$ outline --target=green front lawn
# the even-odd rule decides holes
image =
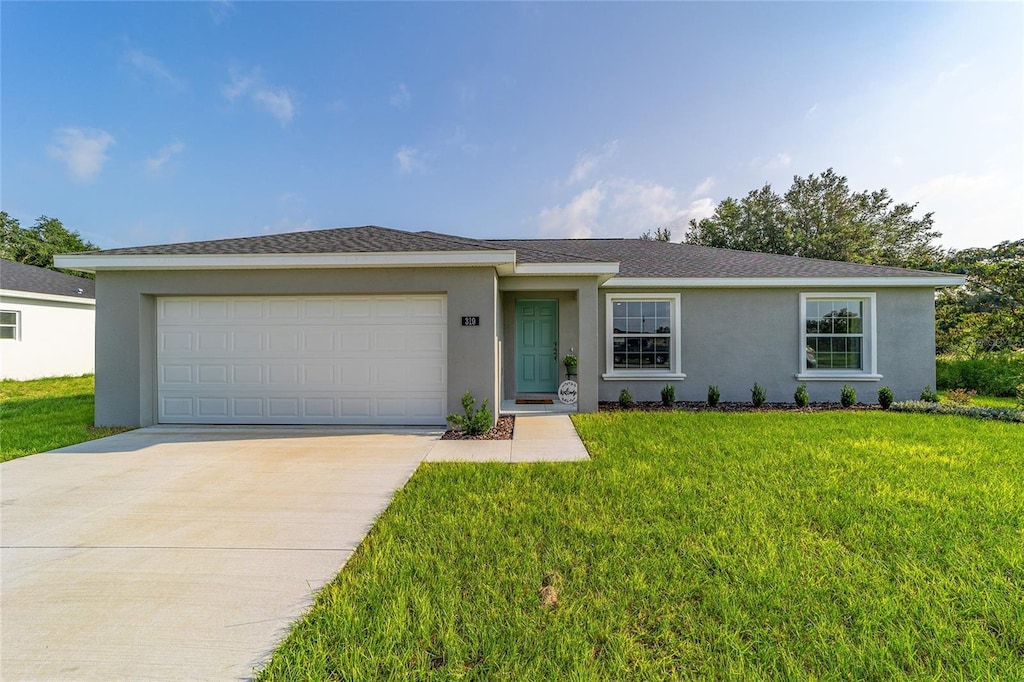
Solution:
[[[93,428],[94,382],[93,374],[79,377],[65,377],[23,381],[0,381],[0,462],[106,436],[126,430],[122,428]]]
[[[321,592],[311,613],[295,627],[262,673],[261,679],[706,679],[1024,679],[1024,429],[1019,425],[951,417],[875,412],[805,414],[609,413],[576,416],[576,423],[594,459],[589,463],[519,465],[425,464],[395,499],[338,577]]]

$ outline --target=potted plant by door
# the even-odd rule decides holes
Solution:
[[[577,376],[578,359],[576,355],[572,353],[565,356],[563,361],[566,369],[567,377],[571,378]]]

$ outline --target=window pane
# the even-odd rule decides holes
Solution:
[[[659,301],[655,303],[656,309],[655,313],[657,317],[667,319],[670,315],[669,301]]]
[[[643,301],[642,304],[642,314],[644,318],[652,318],[656,317],[656,302],[652,301]]]
[[[630,318],[640,318],[642,315],[642,302],[638,301],[631,301],[626,303],[627,309],[627,313]]]
[[[11,325],[15,325],[17,322],[17,312],[4,311],[0,313],[0,324]]]
[[[0,339],[16,339],[16,328],[12,326],[4,326],[0,328]]]

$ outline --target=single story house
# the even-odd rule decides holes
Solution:
[[[755,381],[766,388],[769,401],[790,401],[797,384],[807,381],[812,401],[837,401],[843,383],[856,386],[860,400],[874,401],[879,385],[890,385],[898,399],[913,398],[934,381],[934,298],[936,288],[963,284],[963,277],[939,273],[728,250],[639,239],[478,239],[367,226],[244,238],[115,249],[57,257],[58,266],[97,273],[96,424],[109,425],[172,423],[289,424],[443,424],[466,391],[505,409],[518,397],[554,394],[565,377],[564,355],[578,356],[577,410],[590,413],[628,388],[636,400],[657,400],[663,386],[673,384],[679,400],[704,400],[710,384],[718,385],[723,400],[748,400]]]
[[[95,283],[91,280],[4,259],[0,261],[0,378],[22,380],[56,376],[79,375],[92,372],[94,367]]]

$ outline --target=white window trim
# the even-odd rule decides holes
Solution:
[[[15,331],[15,334],[13,338],[4,338],[0,340],[5,341],[20,341],[22,328],[21,319],[21,311],[15,310],[0,310],[0,312],[7,313],[14,313],[16,317],[14,325],[6,324],[2,325],[5,327],[13,327]]]
[[[680,293],[610,293],[605,296],[606,306],[606,332],[605,339],[606,371],[601,377],[606,380],[657,381],[679,381],[685,379],[687,375],[680,371],[681,353],[680,308]],[[613,353],[613,307],[615,302],[625,300],[657,300],[669,302],[671,320],[670,371],[633,369],[629,370],[615,369]]]
[[[884,377],[877,372],[877,353],[876,294],[872,292],[841,292],[823,291],[821,292],[800,292],[799,297],[799,329],[798,366],[799,370],[795,376],[799,381],[879,381]],[[865,325],[862,347],[864,368],[860,370],[823,370],[807,369],[806,364],[806,304],[809,299],[813,300],[850,299],[857,299],[865,302],[867,310],[863,318]]]

